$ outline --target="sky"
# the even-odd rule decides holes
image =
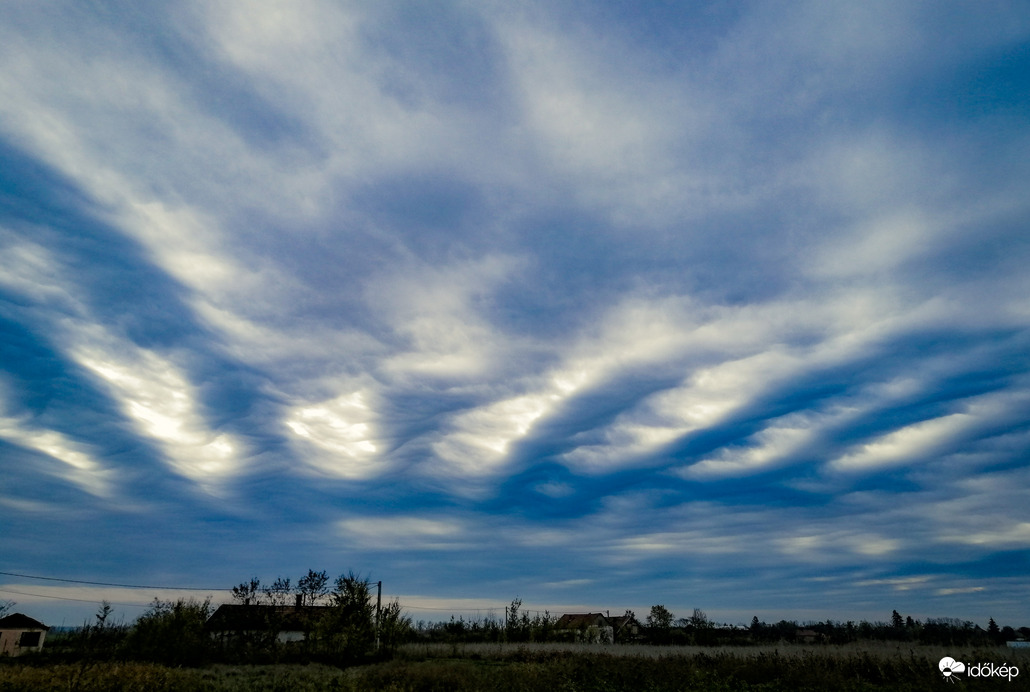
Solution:
[[[220,603],[240,581],[353,571],[376,581],[416,619],[498,615],[518,595],[527,610],[620,612],[663,604],[680,617],[699,607],[717,621],[890,619],[891,613],[1030,626],[1030,270],[1030,7],[1021,2],[392,2],[41,2],[0,4],[0,597],[47,624],[79,624],[103,597],[129,622],[155,597],[210,594]],[[149,587],[135,589],[36,578]]]

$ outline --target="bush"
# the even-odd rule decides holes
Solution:
[[[173,666],[196,666],[207,662],[211,649],[211,642],[205,630],[205,624],[211,613],[210,599],[200,602],[193,599],[174,601],[176,602],[155,600],[150,609],[137,620],[125,643],[125,652],[128,657]]]

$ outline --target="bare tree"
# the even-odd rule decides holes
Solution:
[[[301,596],[303,604],[308,605],[316,605],[328,595],[329,591],[328,585],[329,579],[326,571],[317,572],[309,569],[308,573],[297,582],[297,593]]]
[[[4,617],[7,613],[11,611],[16,604],[16,602],[9,600],[0,600],[0,617]]]
[[[232,588],[232,598],[236,601],[243,605],[247,605],[256,604],[258,600],[258,595],[260,588],[260,582],[258,578],[254,577],[248,582],[243,582]]]
[[[705,612],[699,608],[695,608],[689,620],[689,624],[694,628],[700,630],[714,628],[714,623],[710,620]]]
[[[291,584],[291,580],[287,578],[278,577],[272,585],[262,589],[269,604],[275,606],[284,606],[288,604],[292,593]]]

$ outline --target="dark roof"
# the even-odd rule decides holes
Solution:
[[[557,629],[577,629],[598,626],[600,627],[609,626],[607,618],[601,613],[587,613],[585,614],[566,614],[561,616],[554,627]]]
[[[316,621],[330,609],[326,606],[283,606],[226,604],[220,606],[205,624],[208,631],[222,632],[231,631],[248,631],[265,630],[274,624],[279,631],[309,631]]]
[[[608,618],[613,627],[617,629],[621,629],[630,626],[641,626],[634,616],[623,615],[621,616],[616,616]]]
[[[42,623],[21,613],[14,613],[0,619],[0,629],[40,629],[48,631],[50,628]]]

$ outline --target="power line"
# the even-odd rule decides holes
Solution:
[[[99,586],[144,589],[203,591],[229,591],[224,587],[214,587],[210,588],[200,587],[183,587],[128,584],[100,582],[59,578],[15,573],[0,571],[0,575],[10,576],[33,579],[51,581]]]
[[[58,596],[37,594],[13,590],[0,587],[0,593],[6,593],[41,598],[97,604],[104,602],[103,600],[92,600]],[[129,607],[140,607],[145,608],[150,607],[149,604],[127,603],[117,603],[108,601],[108,604]]]

